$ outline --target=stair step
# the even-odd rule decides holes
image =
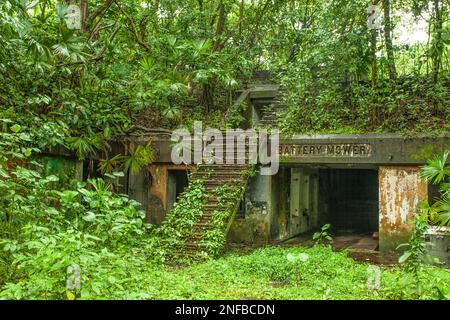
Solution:
[[[217,186],[230,185],[234,185],[239,184],[239,181],[233,180],[229,179],[231,180],[219,180],[221,181],[209,180],[205,181],[203,185],[207,188],[207,187],[212,186]]]
[[[200,221],[205,222],[211,221],[213,217],[213,214],[204,213],[200,218],[199,222]]]
[[[205,170],[211,169],[212,170],[228,170],[233,169],[236,171],[245,169],[248,166],[244,165],[225,164],[202,164],[200,167],[200,169]]]
[[[207,170],[202,170],[202,175],[206,175],[211,174],[211,175],[219,173],[227,173],[230,175],[241,175],[246,172],[243,170],[233,170],[231,167],[229,170],[225,169],[216,169],[209,172],[205,171]],[[233,165],[245,166],[245,168],[248,167],[248,164],[235,164]],[[195,173],[198,174],[199,172]]]
[[[204,176],[209,176],[207,175],[216,176],[234,176],[238,177],[242,175],[244,173],[241,171],[215,171],[211,172],[199,171],[201,172],[196,172],[195,175]]]
[[[210,200],[208,203],[203,206],[203,209],[206,210],[210,209],[217,210],[225,209],[226,207],[227,206],[222,203],[217,202],[219,201],[213,203],[212,204]],[[217,197],[216,200],[218,200]]]
[[[207,244],[199,243],[187,242],[186,244],[185,242],[185,247],[189,249],[191,248],[193,249],[202,248],[206,248],[207,246]]]
[[[212,216],[216,214],[218,212],[222,212],[226,210],[228,208],[224,207],[221,207],[223,208],[216,208],[204,209],[203,211],[204,215],[206,214],[210,214],[211,216],[211,217],[205,216],[203,217],[203,221],[209,220],[212,219]]]
[[[184,245],[183,251],[173,257],[182,256],[187,257],[200,258],[197,254],[201,251],[208,251],[209,248],[207,244],[202,243],[205,233],[210,230],[214,230],[213,220],[218,211],[223,211],[235,208],[236,202],[241,200],[236,198],[241,196],[239,195],[226,201],[222,201],[215,192],[218,188],[226,186],[236,188],[240,188],[246,185],[248,178],[246,174],[247,170],[250,166],[246,163],[238,164],[205,164],[199,166],[196,171],[192,174],[191,179],[202,178],[205,191],[205,202],[202,208],[203,214],[194,221],[188,240]],[[248,147],[239,147],[233,154],[235,160],[247,161],[246,156],[248,152]],[[224,217],[224,222],[230,221],[230,217]],[[251,145],[256,147],[256,144]],[[240,155],[245,153],[245,156]]]
[[[207,222],[198,222],[194,224],[194,227],[201,228],[211,228],[214,226],[211,223]]]
[[[244,171],[236,172],[231,172],[224,170],[222,171],[218,171],[207,173],[205,172],[198,175],[200,177],[206,178],[208,179],[212,177],[229,177],[234,178],[234,177],[238,178],[242,178],[243,174],[245,173]],[[197,173],[193,175],[194,177],[197,176]]]

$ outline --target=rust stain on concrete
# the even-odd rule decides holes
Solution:
[[[146,203],[147,221],[158,225],[161,224],[164,219],[168,209],[168,175],[169,170],[185,170],[189,172],[195,171],[195,166],[181,165],[152,164],[147,168],[151,177],[150,182],[146,189],[140,190],[140,193],[148,195]]]
[[[414,213],[418,212],[421,201],[426,200],[428,191],[426,182],[420,178],[420,168],[416,166],[381,166],[379,170],[380,220],[379,228],[380,240],[380,251],[389,251],[394,250],[400,244],[407,241],[412,231],[412,226],[410,222],[413,218]]]

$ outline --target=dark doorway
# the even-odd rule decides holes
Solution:
[[[378,171],[366,169],[321,169],[319,172],[319,191],[320,221],[330,223],[335,231],[340,232],[363,233],[373,233],[378,231],[379,219],[379,190]]]
[[[185,190],[188,185],[188,172],[185,170],[168,170],[168,201],[167,206],[168,210],[171,210],[179,195]]]

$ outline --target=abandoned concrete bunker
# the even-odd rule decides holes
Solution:
[[[334,233],[356,239],[354,245],[359,248],[387,252],[395,250],[398,245],[409,238],[412,228],[410,221],[418,211],[422,200],[428,199],[432,203],[437,191],[420,178],[420,166],[424,165],[429,157],[450,148],[450,135],[430,136],[402,136],[394,134],[357,134],[352,135],[295,135],[289,138],[281,138],[279,146],[279,169],[276,175],[260,175],[256,165],[256,174],[248,178],[242,178],[242,166],[213,164],[205,165],[215,173],[204,182],[209,187],[217,187],[236,179],[242,179],[245,191],[233,200],[236,204],[232,222],[227,230],[227,242],[231,244],[259,246],[287,241],[302,236],[311,238],[311,234],[325,224],[331,224]],[[151,140],[155,155],[154,161],[137,175],[129,175],[123,178],[123,192],[140,202],[149,223],[160,225],[179,197],[188,186],[190,174],[199,170],[195,165],[176,165],[172,162],[170,134],[167,130],[157,130],[151,134],[132,137],[134,143],[145,144]],[[247,101],[249,106],[245,113],[249,128],[251,122],[266,126],[276,126],[275,108],[277,104],[278,87],[271,85],[261,85],[241,91],[237,100]],[[205,206],[205,217],[212,212],[215,205],[213,198]],[[83,165],[77,164],[78,174],[82,176]],[[199,226],[199,233],[208,220],[204,218]]]

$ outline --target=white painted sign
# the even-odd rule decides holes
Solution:
[[[376,5],[371,5],[370,4],[367,10],[368,16],[367,22],[367,26],[369,30],[376,30],[381,28],[381,9]]]
[[[69,5],[67,9],[66,21],[67,27],[67,28],[72,29],[77,29],[77,30],[81,29],[81,12],[80,8],[76,5]]]

